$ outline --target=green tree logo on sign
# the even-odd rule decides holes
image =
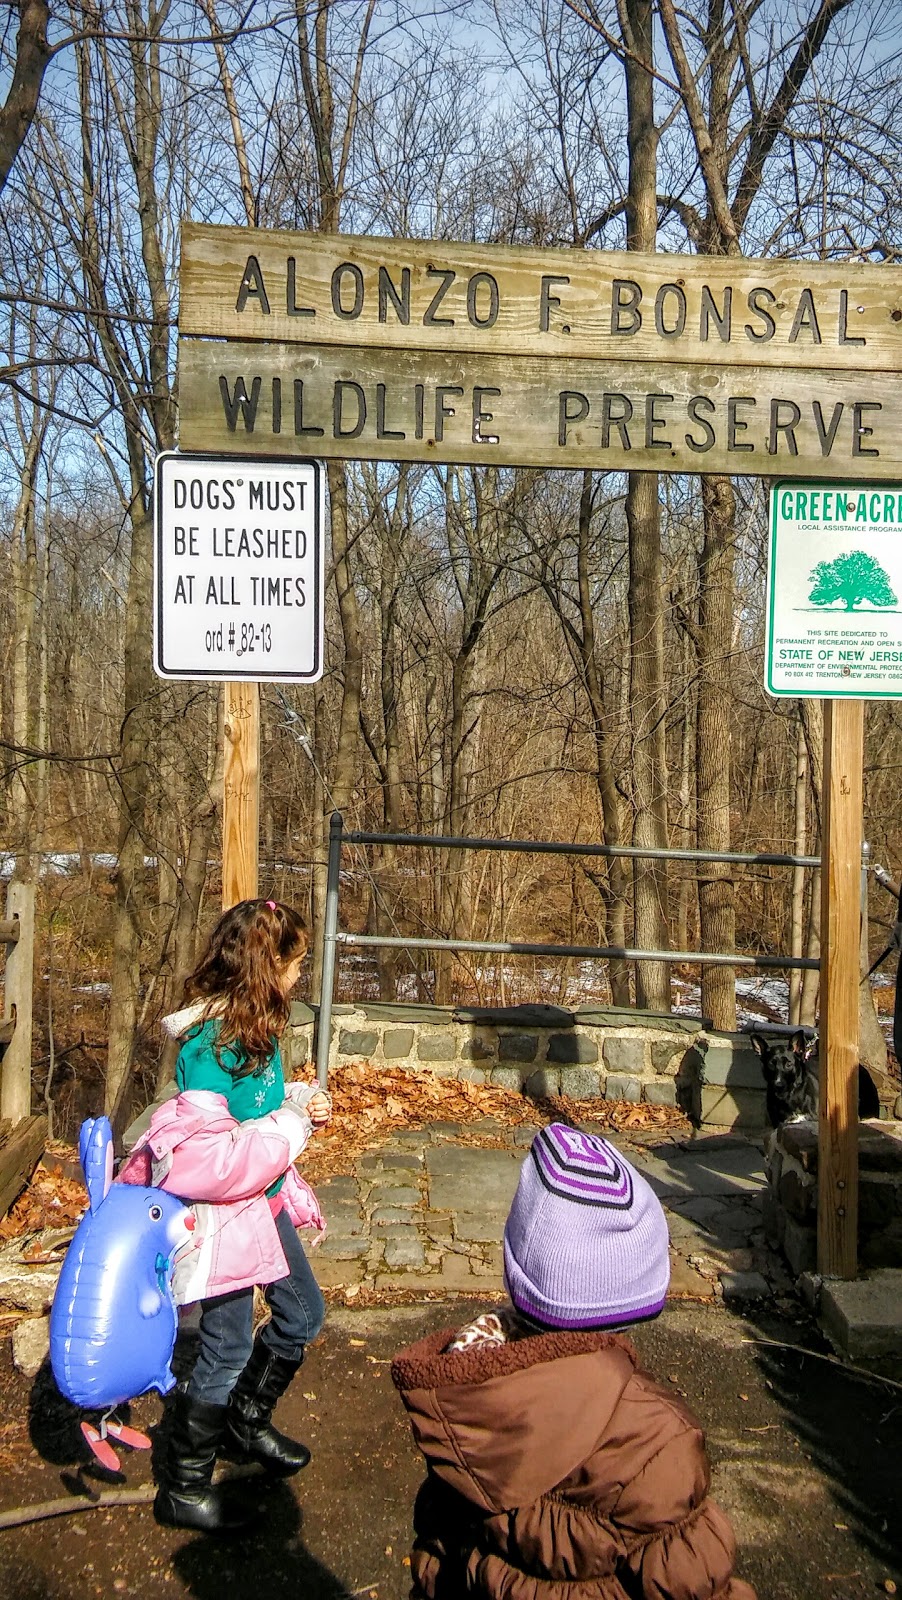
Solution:
[[[850,612],[862,601],[876,607],[889,607],[897,605],[897,598],[891,587],[887,572],[873,556],[860,550],[842,554],[833,561],[820,562],[809,575],[809,579],[814,585],[808,597],[812,605],[828,607],[838,600],[842,601],[846,610]]]

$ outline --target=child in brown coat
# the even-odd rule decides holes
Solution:
[[[455,1336],[447,1331],[426,1338],[397,1357],[391,1370],[429,1470],[415,1503],[412,1600],[462,1600],[469,1594],[492,1600],[755,1600],[754,1590],[733,1576],[735,1542],[728,1518],[708,1496],[709,1468],[701,1427],[686,1408],[640,1369],[633,1345],[616,1328],[655,1316],[663,1307],[669,1279],[668,1231],[661,1205],[643,1177],[606,1140],[554,1123],[537,1134],[523,1167],[504,1235],[505,1280],[511,1307],[481,1317]]]

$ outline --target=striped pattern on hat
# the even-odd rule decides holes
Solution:
[[[551,1124],[535,1137],[529,1155],[535,1164],[540,1180],[550,1192],[579,1203],[607,1206],[622,1209],[631,1205],[633,1200],[632,1170],[613,1147],[600,1138],[593,1138],[565,1125]]]
[[[656,1316],[663,1307],[669,1280],[669,1243],[667,1225],[661,1205],[645,1179],[616,1148],[601,1137],[553,1123],[538,1133],[524,1162],[504,1236],[504,1278],[514,1306],[543,1327],[566,1329],[603,1328]]]

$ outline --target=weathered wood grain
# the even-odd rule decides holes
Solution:
[[[902,270],[897,266],[527,248],[262,230],[186,223],[182,229],[179,327],[182,335],[288,341],[311,345],[353,346],[591,360],[654,360],[664,365],[720,361],[736,366],[897,372],[902,368]]]
[[[858,1175],[859,947],[861,846],[863,803],[863,702],[855,700],[826,700],[824,707],[823,842],[819,1134],[817,1234],[817,1270],[824,1276],[853,1279],[857,1270]]]
[[[244,899],[256,897],[258,892],[259,744],[259,689],[256,682],[238,681],[226,684],[224,788],[222,832],[222,905],[224,911]]]
[[[47,1116],[29,1116],[18,1122],[0,1143],[0,1218],[5,1215],[31,1176],[42,1154],[47,1135]]]
[[[29,1115],[31,1109],[35,914],[36,910],[36,884],[13,878],[8,886],[5,907],[7,921],[15,923],[18,929],[16,941],[7,943],[4,976],[4,1003],[7,1016],[16,1018],[15,1029],[5,1049],[0,1074],[0,1116],[9,1117],[15,1123]]]
[[[393,350],[318,348],[248,342],[219,343],[183,338],[179,345],[180,448],[207,452],[607,469],[626,469],[877,480],[902,475],[902,435],[895,420],[902,412],[902,375],[672,365],[663,372],[654,362],[537,361],[526,358]]]

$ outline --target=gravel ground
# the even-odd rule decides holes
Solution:
[[[274,1488],[249,1478],[235,1487],[263,1510],[259,1531],[238,1541],[219,1541],[156,1527],[149,1505],[91,1510],[0,1531],[0,1592],[6,1600],[90,1600],[122,1594],[149,1600],[256,1600],[283,1595],[311,1600],[404,1600],[409,1589],[408,1551],[411,1507],[422,1469],[387,1371],[392,1353],[430,1328],[459,1324],[479,1306],[460,1299],[442,1303],[362,1309],[336,1307],[279,1413],[283,1426],[311,1442],[314,1460],[303,1474]],[[740,1569],[764,1600],[845,1600],[887,1592],[887,1581],[902,1585],[902,1527],[898,1447],[902,1392],[863,1380],[822,1359],[749,1341],[767,1338],[824,1350],[800,1312],[795,1319],[773,1313],[753,1323],[719,1303],[672,1303],[657,1322],[637,1329],[636,1342],[656,1376],[683,1392],[706,1426],[714,1469],[713,1491],[733,1518],[740,1546]],[[85,1466],[75,1414],[59,1399],[44,1372],[31,1382],[12,1370],[5,1345],[0,1368],[0,1512],[98,1488],[103,1475]],[[122,1487],[150,1487],[151,1463],[145,1454],[123,1452]],[[133,1405],[131,1421],[154,1430],[163,1407],[154,1395]]]

